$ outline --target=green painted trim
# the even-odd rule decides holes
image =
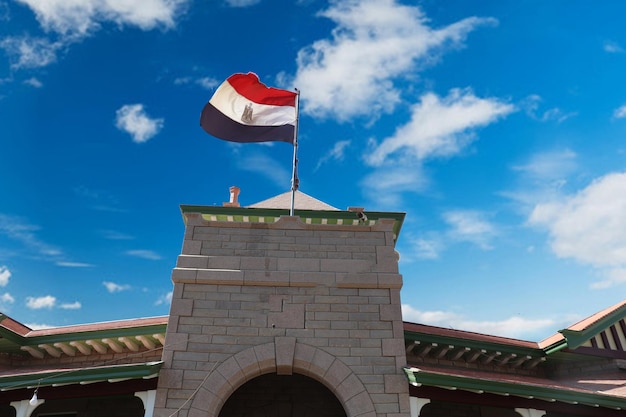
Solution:
[[[445,387],[454,387],[474,392],[478,390],[486,392],[511,395],[528,398],[544,399],[546,400],[553,399],[557,401],[618,409],[626,409],[626,399],[607,395],[576,391],[574,392],[556,388],[539,386],[531,386],[517,383],[487,380],[474,378],[448,375],[443,375],[420,370],[416,368],[408,368],[403,369],[410,383],[415,386],[423,385]]]
[[[40,344],[52,344],[60,342],[83,341],[81,340],[112,338],[125,337],[130,337],[142,335],[146,335],[151,336],[157,333],[165,333],[167,324],[153,324],[155,325],[140,326],[78,332],[72,332],[48,335],[34,336],[23,336],[16,333],[9,329],[0,326],[0,353],[14,353],[22,355],[28,355],[28,353],[20,349],[23,346],[36,346]]]
[[[594,323],[586,329],[579,331],[564,329],[558,332],[564,335],[567,341],[567,347],[571,349],[575,349],[583,344],[590,339],[608,328],[616,322],[622,319],[626,316],[626,305],[617,309]]]
[[[263,217],[266,223],[277,221],[282,216],[289,216],[289,209],[283,209],[250,208],[240,207],[208,206],[186,205],[181,205],[180,207],[183,218],[186,224],[186,213],[199,213],[205,218],[205,216],[214,216],[220,221],[227,221],[228,217],[232,217],[233,221],[242,222],[244,216],[247,217],[249,222],[259,222],[259,218]],[[294,210],[294,215],[303,219],[311,219],[311,224],[321,224],[322,219],[327,219],[329,224],[337,224],[337,220],[341,219],[350,223],[357,218],[355,212],[338,210]],[[390,219],[395,220],[393,228],[396,239],[400,232],[406,213],[398,212],[377,212],[364,210],[369,220]]]
[[[404,334],[405,341],[416,341],[432,343],[436,343],[439,345],[449,345],[469,347],[475,349],[484,349],[490,351],[499,351],[505,353],[514,353],[519,356],[524,355],[528,355],[534,357],[539,357],[544,356],[544,351],[539,348],[530,348],[514,346],[492,342],[470,340],[456,337],[435,335],[424,333],[405,331]]]
[[[113,338],[124,337],[130,337],[144,335],[152,335],[156,333],[166,333],[166,324],[155,324],[155,325],[121,328],[80,332],[76,332],[48,335],[25,337],[22,346],[35,346],[41,344],[51,344],[61,342],[79,341],[93,339]]]
[[[89,382],[120,379],[135,379],[148,377],[157,374],[163,364],[162,361],[137,364],[110,366],[89,368],[71,369],[60,371],[35,373],[0,377],[0,389],[4,390],[24,388],[28,387],[47,386],[58,384],[74,384],[82,382]]]

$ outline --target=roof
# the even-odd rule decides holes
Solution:
[[[298,190],[296,190],[294,194],[294,209],[305,210],[340,210],[326,203],[312,197]],[[290,191],[284,193],[251,205],[247,208],[259,208],[282,209],[290,209],[291,207],[292,192]]]
[[[552,402],[558,401],[570,404],[581,404],[596,407],[605,407],[621,410],[626,408],[626,381],[623,375],[612,373],[600,376],[572,378],[565,380],[555,380],[525,375],[507,374],[480,371],[475,369],[449,368],[443,369],[439,367],[425,364],[418,367],[409,367],[403,368],[411,385],[416,386],[426,385],[454,390],[465,390],[480,394],[489,393],[507,396],[512,395],[528,399],[537,399]]]
[[[76,368],[48,367],[44,369],[36,370],[29,368],[15,368],[0,373],[0,390],[4,391],[25,388],[33,388],[71,384],[83,384],[102,382],[114,383],[130,379],[148,379],[158,377],[163,361],[152,361],[137,363],[116,365],[88,366]]]
[[[404,369],[411,385],[419,387],[443,388],[481,394],[485,393],[524,398],[626,410],[626,374],[623,363],[612,359],[626,359],[626,300],[582,320],[539,343],[412,323],[404,323],[405,338],[408,366]],[[567,359],[567,370],[562,373],[554,372],[553,368]],[[543,366],[549,367],[550,372],[541,371]]]
[[[547,352],[556,352],[564,349],[580,351],[594,349],[600,354],[604,354],[608,356],[621,356],[626,360],[626,300],[596,313],[564,329],[540,342],[539,346]]]
[[[109,350],[119,353],[125,351],[133,352],[142,349],[153,349],[163,345],[168,317],[167,316],[86,324],[37,330],[33,330],[5,315],[0,314],[0,352],[7,353],[30,354],[33,358],[43,359],[46,355],[54,357],[75,356],[78,351],[83,355],[98,354],[105,353]]]

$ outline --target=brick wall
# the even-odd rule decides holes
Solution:
[[[375,226],[336,226],[303,224],[298,217],[284,217],[274,224],[258,223],[210,222],[203,220],[200,214],[187,214],[187,224],[183,249],[172,275],[175,286],[164,352],[165,363],[160,375],[155,416],[168,416],[177,411],[179,416],[217,416],[223,405],[238,387],[263,374],[304,375],[326,386],[342,404],[348,416],[409,416],[408,384],[400,368],[406,363],[400,303],[401,278],[394,249],[393,221],[379,220]]]

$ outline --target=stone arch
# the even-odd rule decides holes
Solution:
[[[275,372],[280,375],[302,374],[316,380],[328,388],[336,396],[343,406],[347,417],[375,416],[375,408],[369,393],[361,381],[346,364],[334,356],[314,346],[296,342],[295,338],[279,337],[274,342],[248,348],[226,359],[213,370],[198,390],[191,404],[188,417],[217,417],[226,400],[243,384],[260,375]]]

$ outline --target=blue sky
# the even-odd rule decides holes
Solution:
[[[624,2],[463,0],[402,2],[389,0],[302,1],[236,0],[226,1],[146,0],[141,2],[0,0],[0,310],[31,327],[52,326],[168,314],[172,272],[184,233],[179,204],[212,205],[227,201],[229,185],[241,187],[240,201],[246,206],[289,190],[292,146],[283,143],[239,145],[212,138],[199,127],[199,113],[218,85],[232,73],[253,71],[269,86],[301,90],[299,149],[301,191],[337,207],[361,206],[374,211],[402,211],[408,213],[397,248],[401,255],[404,318],[409,321],[538,341],[595,312],[623,300],[626,288],[626,82],[626,33],[618,16],[626,15]]]

